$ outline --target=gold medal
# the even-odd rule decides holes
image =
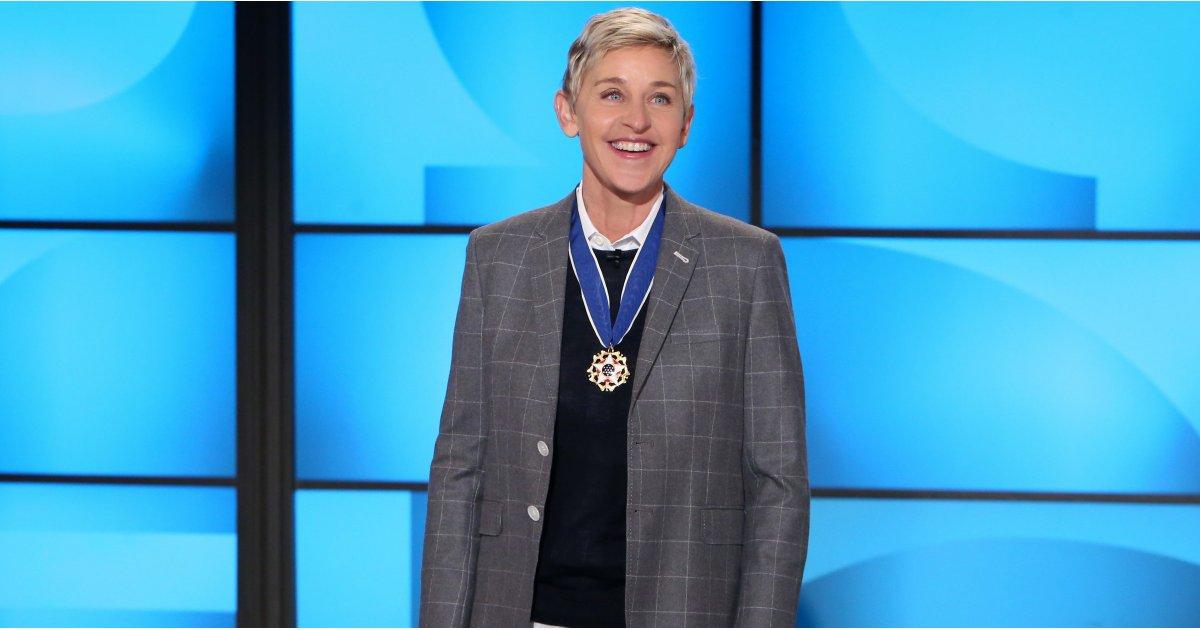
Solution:
[[[594,383],[603,391],[612,391],[627,381],[630,372],[627,364],[627,360],[621,352],[615,350],[611,348],[601,350],[593,356],[592,363],[587,372],[589,380]]]

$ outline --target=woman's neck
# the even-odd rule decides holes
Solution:
[[[582,184],[582,193],[588,217],[598,231],[612,242],[624,236],[642,224],[652,209],[655,201],[662,189],[662,184],[648,188],[650,192],[628,197],[620,196],[607,189],[598,182],[590,182],[586,176]]]

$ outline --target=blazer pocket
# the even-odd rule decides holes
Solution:
[[[744,512],[744,508],[734,507],[721,507],[719,508],[705,508],[701,510],[701,517],[702,541],[709,544],[742,544]]]
[[[732,344],[737,341],[737,335],[733,333],[729,333],[716,331],[702,330],[697,331],[681,330],[668,333],[664,340],[664,345],[677,346],[699,345],[711,343],[724,342]]]
[[[502,501],[488,500],[481,500],[480,517],[478,527],[478,533],[482,535],[493,536],[499,535],[502,530],[502,520],[504,504]]]

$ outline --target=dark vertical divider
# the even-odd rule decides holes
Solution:
[[[750,6],[751,22],[750,51],[751,64],[750,73],[750,193],[750,208],[749,217],[751,225],[762,226],[762,152],[761,148],[762,124],[762,2],[752,2]]]
[[[289,3],[261,3],[236,4],[236,114],[238,402],[238,627],[288,627],[296,624],[294,546],[294,436],[292,303],[292,228],[291,47]]]

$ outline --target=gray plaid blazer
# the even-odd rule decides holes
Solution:
[[[680,626],[793,626],[807,547],[809,504],[802,377],[784,258],[778,238],[766,231],[688,203],[667,186],[664,230],[631,387],[628,436],[626,623],[631,627]],[[554,430],[572,193],[557,203],[478,228],[470,236],[454,335],[451,371],[431,468],[421,579],[420,626],[529,627],[544,505],[554,452]]]

